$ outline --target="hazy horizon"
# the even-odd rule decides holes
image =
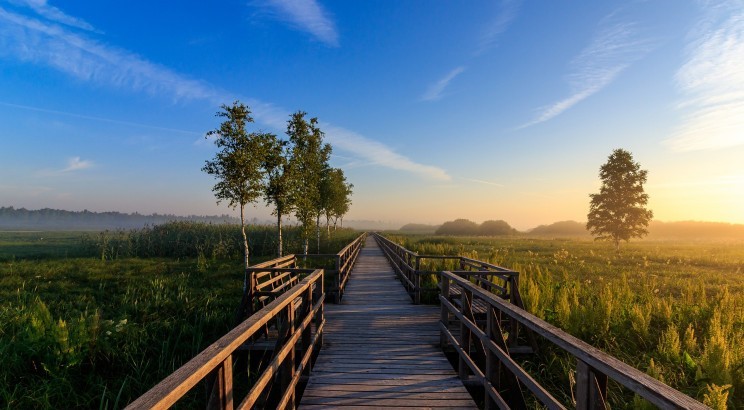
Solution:
[[[667,0],[621,4],[600,2],[534,4],[516,0],[430,3],[261,0],[217,5],[186,2],[175,8],[165,4],[93,3],[17,0],[0,4],[0,191],[2,206],[196,215],[238,214],[213,200],[211,178],[200,169],[216,150],[203,136],[220,122],[214,116],[220,105],[239,99],[254,109],[255,128],[283,135],[288,114],[301,109],[318,118],[334,150],[330,165],[343,169],[354,187],[353,204],[345,219],[430,224],[464,217],[477,222],[500,218],[520,230],[564,220],[586,221],[590,194],[599,190],[598,170],[615,148],[627,149],[648,173],[646,188],[655,220],[744,223],[744,71],[737,62],[744,61],[744,6],[740,1],[686,2]],[[261,204],[248,208],[248,218],[271,219],[270,211]]]

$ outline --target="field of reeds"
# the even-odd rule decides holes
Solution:
[[[0,408],[121,408],[168,375],[234,326],[235,312],[241,297],[243,281],[241,238],[239,228],[231,225],[213,225],[188,222],[176,222],[136,230],[93,233],[67,232],[0,232],[0,357],[4,358],[0,371]],[[249,230],[252,263],[274,258],[276,240],[273,227],[256,227]],[[335,253],[358,234],[350,230],[339,230],[329,239],[323,234],[321,253]],[[301,248],[298,230],[286,229],[285,250],[297,253]],[[196,391],[181,404],[188,409],[202,400],[203,391]]]
[[[744,409],[744,242],[700,242],[694,243],[638,241],[625,245],[618,254],[610,244],[588,240],[534,239],[519,237],[486,238],[440,237],[421,235],[385,235],[410,250],[427,255],[460,255],[496,264],[520,272],[520,291],[527,309],[534,314],[683,392],[717,409]],[[556,357],[543,357],[542,364],[534,366],[543,381],[555,384],[555,391],[570,391],[572,362],[556,353]],[[638,398],[620,394],[611,388],[609,394],[615,408],[654,408]],[[432,266],[421,269],[455,269],[455,266]],[[436,276],[427,279],[429,287],[435,284]]]

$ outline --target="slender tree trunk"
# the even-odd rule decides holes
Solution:
[[[330,218],[327,214],[326,216],[326,223],[327,237],[329,240],[331,236],[330,229]]]
[[[309,236],[306,236],[304,240],[304,254],[307,255],[309,251]]]
[[[615,244],[615,248],[617,253],[621,252],[620,251],[620,241],[617,239],[614,240]]]
[[[244,251],[244,261],[246,270],[250,266],[249,261],[249,244],[246,233],[245,229],[244,208],[245,204],[240,204],[241,231],[243,239]]]
[[[283,255],[283,250],[282,229],[282,217],[281,213],[277,210],[277,219],[278,241],[278,257],[282,257]]]
[[[316,230],[317,248],[317,254],[320,254],[320,214],[319,212],[316,216]]]

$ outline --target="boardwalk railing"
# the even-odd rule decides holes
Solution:
[[[244,343],[259,333],[272,322],[280,332],[271,362],[263,368],[247,394],[236,408],[245,409],[257,407],[296,408],[295,390],[301,377],[310,373],[312,359],[320,349],[323,340],[324,314],[323,269],[318,269],[276,298],[165,379],[129,405],[128,409],[152,408],[161,409],[170,407],[201,381],[207,379],[207,386],[212,386],[208,394],[208,408],[234,409],[233,386],[233,356]]]
[[[525,387],[541,402],[550,409],[561,409],[566,408],[540,385],[511,357],[505,330],[504,321],[516,322],[573,356],[576,361],[576,386],[575,397],[577,409],[606,409],[606,402],[608,377],[662,409],[708,409],[703,404],[567,333],[522,309],[509,303],[476,285],[455,272],[443,271],[441,275],[441,318],[440,325],[443,343],[452,345],[459,354],[459,375],[465,380],[472,378],[483,384],[486,394],[486,408],[515,408],[525,407],[520,385]],[[477,302],[487,305],[486,321],[475,320],[473,305]],[[460,308],[452,304],[452,292],[456,288],[460,296]],[[449,319],[454,318],[454,327]]]
[[[350,273],[368,234],[363,233],[336,254],[291,254],[252,266],[246,269],[246,281],[238,315],[240,320],[249,316],[299,282],[301,275],[307,273],[309,269],[303,269],[299,267],[309,265],[314,267],[326,260],[331,260],[334,267],[333,269],[324,269],[327,275],[334,278],[327,291],[332,297],[333,303],[340,303]]]
[[[662,409],[708,409],[703,404],[567,333],[524,310],[518,287],[518,273],[492,264],[457,256],[418,255],[378,234],[374,235],[401,281],[417,303],[421,301],[421,293],[430,290],[421,286],[421,276],[432,272],[419,269],[423,259],[453,259],[459,261],[460,271],[438,271],[441,310],[440,327],[440,343],[443,348],[451,347],[457,352],[459,377],[470,385],[480,385],[485,390],[485,409],[528,408],[522,391],[526,390],[549,409],[566,409],[564,405],[534,379],[512,356],[537,350],[536,335],[573,356],[576,361],[576,390],[572,393],[578,409],[607,409],[607,379],[612,380]],[[517,339],[524,335],[531,346],[518,346]]]
[[[374,237],[389,260],[401,280],[416,304],[421,303],[423,293],[439,293],[439,287],[434,285],[429,287],[422,286],[422,276],[427,275],[438,275],[440,270],[421,269],[431,261],[442,260],[440,261],[451,260],[460,266],[458,272],[471,278],[477,285],[506,299],[517,306],[524,307],[519,292],[518,280],[519,276],[518,272],[485,262],[461,256],[451,255],[420,255],[407,249],[374,232]]]

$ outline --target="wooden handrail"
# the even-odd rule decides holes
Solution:
[[[501,399],[498,382],[517,380],[549,408],[564,408],[559,402],[532,379],[530,375],[509,356],[508,342],[503,340],[502,315],[506,315],[511,322],[515,321],[573,356],[577,361],[577,409],[601,408],[606,396],[607,377],[611,379],[662,409],[708,409],[705,405],[634,368],[614,357],[563,331],[513,304],[502,299],[453,272],[443,271],[441,275],[442,291],[440,297],[442,311],[440,325],[443,341],[454,346],[461,358],[461,362],[470,367],[477,380],[481,380],[487,394],[487,408],[496,407]],[[471,314],[474,298],[487,306],[487,319],[484,328]],[[477,367],[471,353],[473,342],[481,346],[481,356],[485,353],[486,363],[481,365],[483,369]],[[459,308],[449,301],[452,284],[460,289]],[[451,314],[460,325],[459,338],[455,337],[449,329]],[[509,371],[506,378],[495,370],[499,362]],[[461,372],[461,377],[467,378],[469,374]],[[517,336],[509,334],[509,338]]]
[[[310,269],[298,268],[298,259],[334,258],[334,269],[325,269],[326,273],[335,279],[330,284],[329,292],[334,303],[340,303],[350,273],[367,236],[366,232],[361,234],[336,254],[291,254],[251,266],[245,270],[245,280],[243,296],[236,316],[238,322],[250,315],[298,282],[302,275],[312,272],[314,268]]]
[[[457,255],[421,255],[409,250],[377,233],[373,233],[374,237],[393,266],[396,273],[408,291],[415,303],[421,303],[422,293],[438,291],[438,287],[430,287],[426,288],[421,286],[421,276],[425,274],[436,274],[440,272],[421,269],[421,262],[426,259],[443,260],[457,260],[461,269],[455,272],[470,277],[478,284],[491,290],[497,289],[503,297],[508,298],[517,305],[522,306],[518,288],[518,272],[486,262]],[[494,278],[502,281],[501,287],[494,282]]]
[[[284,340],[275,352],[273,361],[260,376],[238,408],[250,408],[265,394],[273,379],[284,394],[279,403],[288,408],[294,408],[294,389],[304,369],[310,365],[310,358],[321,348],[324,319],[323,307],[325,296],[323,289],[323,269],[317,269],[299,283],[247,319],[129,405],[126,409],[168,409],[198,383],[211,375],[216,376],[215,389],[212,395],[218,407],[225,409],[233,409],[232,363],[233,355],[237,349],[274,319],[281,318],[280,334]],[[302,353],[302,360],[296,365],[294,353],[299,347]],[[315,334],[311,336],[311,323],[315,325]],[[296,319],[295,315],[298,311],[301,317]]]

